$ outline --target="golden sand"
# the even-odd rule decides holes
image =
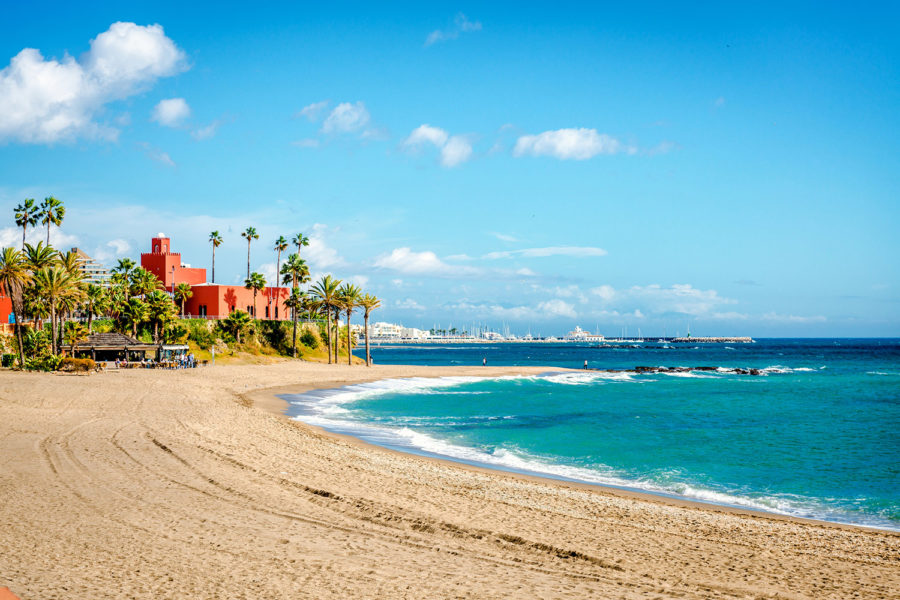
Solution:
[[[25,600],[57,598],[469,598],[900,598],[900,534],[790,519],[484,470],[383,450],[296,423],[276,414],[284,406],[268,389],[280,386],[327,386],[386,377],[540,372],[544,369],[331,366],[286,361],[268,365],[234,365],[184,371],[124,371],[82,376],[0,372],[0,582]]]

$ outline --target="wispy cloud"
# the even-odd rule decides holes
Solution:
[[[569,128],[549,131],[534,135],[525,135],[518,138],[513,149],[513,155],[519,157],[528,155],[533,156],[551,156],[561,160],[585,160],[601,154],[609,155],[622,153],[633,154],[637,153],[637,148],[623,143],[607,134],[599,134],[596,129],[578,128]]]
[[[358,101],[354,103],[345,102],[338,104],[328,115],[325,119],[322,126],[322,132],[327,134],[344,133],[351,133],[358,132],[366,128],[371,119],[370,115],[363,102]]]
[[[172,159],[168,153],[157,148],[146,142],[140,142],[136,145],[142,149],[147,157],[165,166],[173,168],[177,166],[173,159]]]
[[[520,241],[515,237],[511,235],[496,232],[489,233],[496,238],[502,241],[511,243]]]
[[[500,259],[518,257],[543,257],[558,256],[581,257],[595,257],[607,255],[607,251],[601,248],[595,247],[561,246],[555,246],[551,247],[543,247],[504,251],[497,251],[486,254],[481,258],[488,259]]]
[[[437,43],[457,39],[461,33],[465,33],[479,31],[482,29],[482,24],[477,21],[471,21],[462,13],[458,13],[454,20],[453,25],[446,29],[442,30],[433,30],[427,37],[424,46],[427,47]]]
[[[120,130],[95,120],[107,104],[133,95],[148,88],[159,78],[174,75],[188,68],[185,54],[165,33],[161,25],[141,26],[127,22],[117,22],[90,42],[90,50],[77,60],[67,55],[61,60],[54,59],[46,60],[37,49],[27,48],[20,51],[0,73],[0,140],[11,139],[30,144],[46,144],[80,138],[115,140]]]
[[[297,115],[305,118],[312,122],[316,122],[320,120],[330,104],[330,100],[323,100],[318,102],[312,103],[302,108],[297,114]]]

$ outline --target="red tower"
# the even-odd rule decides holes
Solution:
[[[181,254],[171,252],[171,240],[160,233],[157,237],[151,239],[151,253],[141,253],[141,266],[155,275],[161,281],[167,289],[171,290],[173,285],[181,283],[187,283],[193,285],[205,283],[206,279],[206,270],[202,268],[192,268],[181,263]]]

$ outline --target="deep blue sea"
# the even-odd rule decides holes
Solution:
[[[509,344],[386,346],[373,348],[372,355],[378,364],[469,365],[536,365],[581,368],[585,359],[592,369],[632,369],[637,366],[753,368],[763,371],[757,376],[715,372],[634,374],[587,371],[531,377],[414,379],[384,381],[288,397],[296,418],[384,446],[476,464],[797,516],[900,530],[900,339],[765,339],[753,344],[645,344],[610,347],[569,344]]]

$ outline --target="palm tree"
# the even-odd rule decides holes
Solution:
[[[297,287],[292,288],[290,297],[284,301],[285,306],[286,306],[292,310],[293,323],[292,342],[292,355],[295,359],[297,356],[297,314],[299,310],[303,308],[306,303],[306,293],[299,290]]]
[[[65,214],[65,208],[62,202],[53,196],[48,196],[43,202],[39,208],[39,212],[41,219],[41,223],[47,226],[47,244],[49,247],[50,225],[60,226]]]
[[[130,327],[132,337],[137,337],[137,331],[139,326],[148,320],[149,314],[149,309],[145,301],[139,298],[133,297],[119,304],[119,318],[124,326]]]
[[[84,308],[88,315],[88,332],[93,334],[92,327],[92,323],[94,315],[103,313],[106,309],[108,302],[107,294],[104,288],[90,283],[85,290],[85,299]]]
[[[59,252],[57,258],[60,265],[63,268],[69,273],[81,275],[81,266],[84,261],[76,252],[72,251],[66,252]]]
[[[126,257],[126,258],[119,259],[117,265],[112,270],[113,273],[120,273],[126,276],[126,277],[130,275],[131,271],[137,266],[134,260]]]
[[[276,267],[276,279],[275,283],[276,287],[279,285],[280,267],[280,259],[282,252],[289,247],[287,240],[283,236],[279,236],[276,240],[274,244],[273,249],[277,252]],[[271,293],[269,299],[271,302]]]
[[[259,235],[254,227],[248,227],[245,231],[241,233],[241,237],[247,239],[248,246],[247,269],[247,278],[250,279],[250,245],[253,239],[259,239]]]
[[[341,307],[345,312],[346,316],[347,332],[348,365],[352,365],[352,340],[350,322],[352,312],[359,306],[359,301],[363,291],[356,284],[346,283],[337,291],[341,302]]]
[[[161,330],[165,328],[166,324],[175,317],[177,309],[169,295],[165,292],[160,290],[156,290],[145,296],[148,311],[147,315],[149,320],[153,325],[153,338],[154,342],[159,342]]]
[[[33,198],[27,198],[23,203],[16,207],[14,212],[16,225],[23,228],[23,235],[22,248],[24,251],[26,236],[26,232],[28,225],[33,227],[37,224],[39,216],[39,208]]]
[[[33,273],[33,283],[40,295],[48,301],[51,324],[51,353],[58,354],[57,341],[57,308],[61,297],[69,292],[76,282],[73,276],[58,265],[44,267]]]
[[[30,269],[34,271],[53,265],[57,258],[57,252],[52,247],[46,246],[40,241],[35,247],[29,244],[25,244],[25,258]]]
[[[209,236],[209,241],[212,245],[213,248],[212,253],[212,283],[215,283],[215,250],[223,241],[222,237],[218,231],[212,231]]]
[[[300,255],[303,246],[309,246],[309,239],[303,233],[299,233],[292,238],[292,243],[297,246],[298,250],[297,254]]]
[[[325,275],[312,287],[311,292],[317,304],[326,317],[326,330],[328,333],[328,363],[332,364],[331,343],[337,341],[331,333],[331,312],[336,305],[338,300],[337,290],[342,281],[333,278],[331,275]]]
[[[371,366],[369,346],[369,331],[368,326],[370,314],[373,310],[381,306],[380,299],[367,293],[359,299],[359,306],[363,307],[364,311],[364,326],[366,353],[366,366]]]
[[[31,275],[25,258],[22,253],[11,248],[3,248],[0,252],[0,284],[9,296],[11,301],[19,352],[19,367],[24,369],[24,361],[23,338],[21,320],[24,314],[23,297],[23,288],[31,282]]]
[[[130,291],[132,296],[145,296],[156,290],[163,290],[163,284],[154,274],[141,267],[138,267],[130,272]]]
[[[64,337],[66,341],[70,346],[70,353],[74,358],[75,349],[76,345],[87,338],[88,334],[88,330],[80,323],[74,321],[66,323]]]
[[[291,254],[279,272],[283,276],[282,284],[291,284],[292,288],[292,297],[298,290],[298,284],[309,282],[309,270],[304,260],[299,257],[299,254]],[[300,306],[296,304],[287,306],[292,310],[293,339],[292,348],[293,357],[297,357],[296,339],[298,316]]]
[[[245,289],[253,289],[253,315],[254,319],[258,319],[256,298],[257,300],[257,293],[265,289],[266,285],[265,277],[261,273],[253,272],[245,281]]]
[[[250,316],[245,311],[236,310],[229,315],[222,323],[226,330],[235,335],[237,345],[240,344],[240,336],[243,331],[247,329],[251,322]]]
[[[191,298],[193,294],[191,287],[189,284],[182,282],[175,287],[174,298],[176,302],[180,303],[181,309],[181,318],[184,319],[185,314],[184,307],[186,300]]]

